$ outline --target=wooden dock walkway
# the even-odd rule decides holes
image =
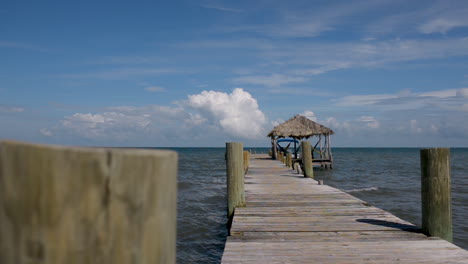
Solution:
[[[245,182],[246,207],[236,208],[231,231],[226,243],[222,263],[391,263],[468,263],[468,252],[442,239],[426,237],[419,228],[380,209],[369,205],[365,202],[337,189],[324,185],[319,185],[316,181],[297,174],[278,161],[272,160],[265,155],[253,155]]]

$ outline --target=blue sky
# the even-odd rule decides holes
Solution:
[[[333,146],[374,147],[426,147],[433,146],[468,147],[468,14],[468,1],[406,1],[392,0],[356,1],[164,1],[127,2],[75,1],[6,1],[0,3],[0,138],[55,144],[104,146],[223,146],[225,141],[241,141],[250,146],[268,146],[267,131],[296,114],[303,114],[335,130]]]

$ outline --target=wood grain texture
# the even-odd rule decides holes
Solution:
[[[243,163],[244,173],[247,173],[249,167],[250,153],[249,151],[243,151]]]
[[[11,264],[34,263],[40,264],[77,263],[175,263],[177,176],[177,153],[169,151],[63,147],[38,145],[15,142],[0,142],[0,264]]]
[[[318,185],[315,180],[303,177],[279,162],[259,155],[251,156],[249,172],[245,178],[246,207],[236,209],[231,228],[231,233],[226,242],[222,263],[468,263],[468,252],[442,239],[424,235],[420,228],[387,212],[339,190],[325,185]]]
[[[234,212],[235,208],[241,206],[245,206],[244,181],[244,171],[243,158],[244,160],[243,151],[243,144],[236,142],[230,142],[226,144],[226,160],[227,182],[227,192],[228,214],[228,218],[231,218]]]
[[[437,236],[451,242],[453,238],[452,235],[452,220],[451,197],[450,161],[450,150],[447,148],[434,148],[430,149],[423,149],[420,151],[421,165],[421,181],[422,215],[422,228],[425,233],[431,236]]]
[[[313,172],[313,168],[311,150],[311,146],[309,141],[303,141],[301,142],[302,154],[302,161],[304,169],[304,176],[310,178],[314,178]]]

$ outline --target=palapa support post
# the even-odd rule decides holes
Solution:
[[[5,141],[0,144],[0,264],[35,263],[59,264],[66,263],[112,263],[116,264],[176,263],[177,156],[177,152],[158,150],[87,148],[42,145]]]
[[[271,139],[272,147],[272,159],[277,159],[277,158],[278,152],[277,154],[276,139],[274,138]]]
[[[442,238],[452,243],[452,219],[451,200],[450,165],[450,150],[447,148],[433,148],[431,149],[421,149],[420,153],[421,165],[421,174],[422,212],[422,228],[424,233],[430,236],[434,236]]]
[[[310,142],[308,141],[303,141],[301,142],[302,152],[302,161],[304,168],[304,177],[314,178],[312,161],[311,148]]]
[[[228,218],[231,219],[234,213],[235,208],[245,206],[244,181],[243,149],[243,144],[235,142],[227,142],[226,145],[226,155],[227,177],[227,189],[228,211]]]
[[[291,153],[286,152],[286,166],[290,168],[292,168],[292,160]]]
[[[296,170],[297,174],[302,174],[302,172],[300,164],[297,162],[295,163],[294,164],[294,169]]]

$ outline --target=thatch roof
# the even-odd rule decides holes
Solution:
[[[331,135],[335,133],[330,129],[301,115],[296,115],[294,117],[279,125],[274,127],[274,128],[268,135],[268,137],[288,137],[300,139],[303,138],[308,138],[315,135]]]

